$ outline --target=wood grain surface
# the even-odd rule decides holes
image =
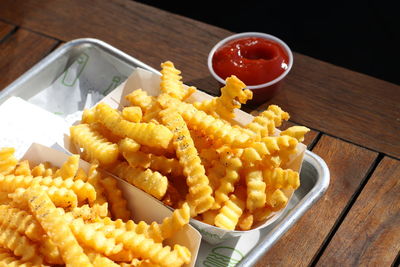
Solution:
[[[371,177],[347,216],[317,263],[317,266],[390,266],[394,261],[400,249],[400,162],[392,158],[384,157]]]
[[[313,152],[322,157],[325,161],[330,169],[331,179],[329,187],[327,191],[321,199],[308,211],[303,216],[266,254],[258,263],[256,267],[267,266],[307,266],[311,263],[330,232],[353,196],[366,176],[369,169],[372,165],[378,154],[368,150],[351,144],[329,136],[323,135],[314,148]]]
[[[129,0],[116,0],[112,1],[100,0],[87,1],[73,0],[1,0],[0,5],[0,19],[36,31],[63,41],[85,37],[92,37],[101,39],[156,68],[165,60],[172,60],[183,72],[184,82],[215,94],[219,92],[218,85],[209,74],[206,63],[207,55],[216,42],[232,33],[231,32],[197,21],[170,13]],[[294,65],[280,94],[271,101],[288,110],[292,116],[293,121],[364,146],[400,158],[400,102],[400,86],[383,81],[295,53]]]
[[[4,40],[2,39],[5,38],[13,29],[14,31],[15,26],[8,24],[4,23],[0,21],[0,41]]]
[[[305,56],[295,55],[295,63],[291,72],[287,77],[286,84],[278,95],[272,101],[260,106],[260,110],[270,103],[277,103],[291,114],[291,119],[297,123],[311,126],[321,131],[387,154],[400,157],[400,86],[383,81]]]
[[[8,37],[5,41],[0,43],[0,76],[2,77],[0,80],[0,90],[16,79],[36,63],[50,52],[57,43],[56,40],[44,37],[26,30],[20,29],[15,32],[15,33]]]

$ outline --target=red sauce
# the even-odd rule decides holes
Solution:
[[[247,85],[256,85],[269,82],[280,76],[288,67],[289,59],[284,49],[277,43],[266,39],[255,37],[247,37],[245,38],[233,40],[227,43],[218,49],[213,56],[212,60],[213,68],[217,75],[224,79],[232,75],[235,75]]]

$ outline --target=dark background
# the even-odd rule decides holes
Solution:
[[[335,1],[321,1],[317,4],[305,1],[258,1],[188,1],[164,1],[138,0],[141,2],[165,10],[201,21],[235,32],[258,31],[274,35],[286,42],[292,50],[337,65],[391,82],[400,85],[400,69],[398,65],[400,61],[400,10],[394,2],[378,1],[349,1],[345,2]],[[219,9],[214,5],[220,5]]]

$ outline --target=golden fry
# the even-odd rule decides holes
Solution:
[[[101,103],[96,106],[96,118],[102,123],[111,131],[115,134],[124,137],[128,137],[136,141],[141,144],[147,145],[153,147],[160,147],[167,148],[169,143],[172,138],[172,134],[165,126],[152,123],[135,123],[124,120],[120,114],[115,110],[106,104]]]
[[[248,100],[252,99],[252,91],[244,88],[247,86],[234,75],[232,75],[226,79],[226,85],[221,88],[221,96],[212,98],[211,100],[206,100],[202,102],[195,102],[194,105],[197,108],[206,112],[206,113],[218,118],[221,118],[228,121],[235,117],[234,110],[240,108],[242,104],[246,103]]]
[[[189,193],[187,197],[187,200],[191,209],[191,214],[193,217],[208,210],[212,207],[214,200],[208,178],[205,174],[205,170],[198,155],[197,151],[191,138],[190,133],[183,119],[178,113],[171,110],[165,110],[160,113],[163,123],[174,133],[173,142],[179,161],[183,167],[183,171],[186,177],[186,181],[189,188]]]
[[[56,208],[49,198],[46,193],[39,188],[35,187],[30,187],[27,192],[28,196],[28,202],[30,209],[43,228],[50,238],[57,246],[66,265],[75,266],[93,266],[74,236],[62,212]]]
[[[15,151],[15,149],[13,148],[9,148],[5,147],[0,149],[0,174],[7,175],[7,174],[11,174],[14,170],[18,162],[14,155]]]
[[[116,144],[111,143],[106,139],[99,133],[95,131],[87,124],[81,124],[74,126],[70,127],[70,132],[72,141],[80,147],[84,149],[86,153],[90,160],[98,159],[102,164],[110,164],[116,161],[119,153],[118,148]]]
[[[115,179],[111,177],[106,177],[102,179],[101,178],[100,183],[103,185],[106,196],[110,206],[111,212],[114,218],[119,219],[126,221],[130,219],[131,215],[130,211],[127,207],[127,202],[124,198],[122,194],[122,192],[118,187],[116,179]]]
[[[129,166],[126,162],[122,162],[115,167],[112,171],[114,174],[130,183],[135,186],[150,194],[159,199],[160,199],[165,195],[168,184],[168,178],[162,175],[158,172],[154,172],[149,169],[145,170]]]

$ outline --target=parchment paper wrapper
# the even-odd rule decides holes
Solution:
[[[59,147],[60,139],[63,136],[62,133],[68,130],[68,124],[60,117],[49,112],[18,97],[11,97],[0,106],[0,147],[14,147],[16,151],[15,153],[16,157],[21,157],[27,150],[33,142],[39,143],[43,145],[54,147]]]
[[[88,48],[83,52],[77,58],[49,87],[45,88],[28,100],[32,104],[45,108],[48,111],[70,120],[68,117],[77,114],[85,108],[91,107],[118,86],[127,78],[116,65],[102,55],[98,49],[92,48]]]
[[[122,180],[113,176],[118,181],[118,185],[128,203],[128,207],[132,215],[132,219],[136,222],[143,220],[149,224],[154,221],[161,223],[164,218],[170,216],[172,212],[158,201],[146,193]],[[49,162],[55,166],[59,167],[67,160],[68,155],[62,152],[34,143],[31,146],[23,156],[22,159],[26,159],[36,165],[43,162]],[[199,232],[190,225],[186,225],[183,229],[174,234],[175,235],[164,242],[173,247],[174,244],[179,244],[187,247],[191,252],[192,258],[192,262],[186,266],[195,266],[196,259],[201,241],[201,236]],[[89,170],[90,164],[82,160],[79,161],[80,167],[87,172]],[[111,174],[105,173],[104,175],[112,176]]]
[[[156,74],[143,69],[137,68],[128,78],[128,79],[100,101],[109,104],[112,108],[121,109],[129,104],[125,97],[128,94],[134,90],[141,88],[142,90],[147,91],[149,95],[156,96],[160,94],[160,76]],[[283,209],[277,212],[273,212],[264,222],[258,224],[252,229],[248,231],[230,231],[209,225],[194,219],[191,219],[191,224],[199,230],[204,240],[211,244],[218,244],[231,238],[240,236],[244,234],[264,228],[271,224],[278,219],[285,209]],[[301,166],[306,146],[300,143],[299,142],[297,149],[297,153],[292,156],[290,162],[285,167],[296,171],[300,171]],[[236,117],[233,122],[243,126],[249,123],[253,120],[253,116],[240,110],[236,110]],[[213,97],[201,91],[196,91],[186,102],[202,101]],[[68,137],[63,147],[77,154],[77,150],[69,143]],[[290,200],[293,193],[292,189],[284,191],[284,192]]]

